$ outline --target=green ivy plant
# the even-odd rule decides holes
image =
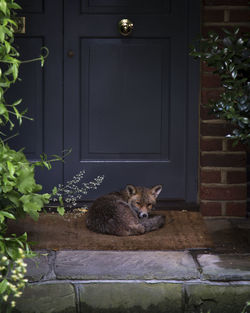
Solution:
[[[6,99],[6,94],[11,86],[18,80],[19,68],[21,64],[40,59],[42,67],[48,52],[46,48],[46,55],[33,60],[23,61],[19,60],[19,53],[14,45],[14,33],[17,28],[16,17],[16,11],[22,8],[13,0],[0,0],[0,129],[1,127],[0,136],[0,312],[10,312],[15,305],[15,298],[20,297],[23,288],[27,282],[24,277],[26,271],[23,259],[34,255],[29,246],[26,233],[18,237],[14,234],[8,236],[6,233],[8,219],[15,219],[21,216],[30,215],[33,219],[37,220],[42,209],[49,201],[52,195],[47,193],[41,193],[42,186],[36,183],[34,176],[35,166],[51,167],[51,161],[47,159],[46,155],[41,155],[41,161],[33,163],[29,162],[22,151],[15,151],[8,146],[6,137],[3,131],[8,126],[11,130],[15,125],[16,121],[21,124],[23,118],[27,118],[26,111],[20,111],[18,107],[22,100],[20,99],[12,103],[8,103]],[[62,206],[58,208],[60,214],[64,214],[64,209]],[[56,156],[55,159],[61,159]],[[63,204],[62,199],[59,200]]]
[[[212,112],[216,114],[217,117],[225,120],[232,124],[233,126],[232,132],[227,135],[227,137],[232,138],[235,144],[239,142],[250,146],[250,61],[250,34],[240,34],[239,28],[232,32],[224,29],[224,36],[220,36],[215,33],[209,33],[208,38],[201,38],[199,41],[199,50],[192,46],[190,55],[203,61],[210,67],[214,69],[213,73],[217,74],[220,77],[222,85],[224,89],[218,99],[214,99],[210,100],[209,106]]]

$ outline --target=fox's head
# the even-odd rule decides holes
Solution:
[[[151,188],[141,187],[139,186],[127,185],[125,189],[126,192],[128,197],[128,203],[133,210],[137,213],[140,218],[148,217],[149,212],[151,211],[154,206],[156,202],[156,200],[162,189],[162,185],[157,185]]]

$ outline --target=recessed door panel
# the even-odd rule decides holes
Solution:
[[[168,109],[169,79],[168,75],[169,69],[169,46],[168,39],[161,41],[154,39],[150,41],[143,39],[133,39],[123,42],[119,39],[81,39],[81,81],[80,85],[81,93],[81,151],[81,161],[92,160],[102,161],[124,159],[128,160],[153,159],[167,159],[168,143],[168,135],[167,131],[169,123]]]

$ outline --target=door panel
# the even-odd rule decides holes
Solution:
[[[167,131],[169,122],[167,112],[168,105],[167,101],[169,88],[168,73],[168,40],[161,41],[154,39],[149,42],[144,39],[127,40],[123,43],[121,39],[81,39],[80,55],[81,61],[81,101],[80,105],[81,111],[81,162],[88,160],[96,160],[100,161],[124,159],[128,160],[141,159],[167,159],[168,143],[168,135]]]
[[[83,13],[125,13],[123,12],[130,13],[136,13],[140,14],[144,13],[151,14],[162,12],[160,13],[168,13],[170,9],[170,0],[156,0],[152,1],[136,0],[91,0],[87,1],[85,0],[81,0],[81,7],[80,12]]]
[[[37,160],[44,149],[44,126],[42,122],[43,118],[43,107],[44,103],[43,94],[43,72],[39,63],[35,62],[20,66],[20,77],[21,81],[18,81],[13,88],[13,96],[9,95],[9,100],[13,102],[20,98],[23,103],[19,107],[21,111],[25,110],[25,104],[36,104],[34,105],[28,105],[28,111],[26,115],[33,118],[36,122],[24,119],[22,124],[18,131],[21,136],[14,137],[10,142],[11,146],[14,144],[17,149],[25,148],[25,155],[31,160]],[[21,58],[24,60],[30,60],[39,52],[41,47],[44,46],[43,39],[42,37],[38,38],[29,38],[18,38],[16,41],[16,45],[21,52]],[[32,92],[23,94],[22,90],[30,90]],[[14,129],[15,133],[18,130]]]
[[[187,124],[188,90],[187,86],[188,66],[188,10],[187,1],[143,1],[143,6],[141,1],[73,1],[65,0],[65,14],[65,85],[71,87],[64,90],[65,102],[64,136],[65,148],[72,147],[73,152],[65,166],[65,178],[69,180],[72,175],[83,169],[87,171],[86,180],[101,174],[105,174],[105,180],[96,193],[88,195],[90,200],[100,194],[121,188],[127,184],[151,185],[162,183],[164,187],[161,199],[186,199]],[[134,29],[130,37],[122,37],[117,30],[117,22],[124,17],[129,18],[134,24]],[[74,51],[74,57],[67,57],[68,51]]]

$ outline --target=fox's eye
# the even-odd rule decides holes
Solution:
[[[148,208],[152,208],[152,204],[148,204],[147,206]]]
[[[137,203],[135,204],[140,205],[140,202],[138,201],[135,202]]]

